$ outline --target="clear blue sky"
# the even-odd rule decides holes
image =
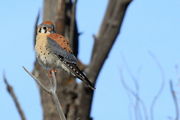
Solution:
[[[129,68],[134,75],[138,79],[140,90],[140,96],[145,103],[148,111],[153,98],[159,89],[162,81],[161,76],[161,72],[153,58],[149,55],[148,51],[151,51],[156,57],[162,66],[165,76],[165,85],[162,93],[155,107],[155,120],[164,120],[175,116],[173,102],[169,90],[169,79],[173,79],[176,92],[179,98],[180,86],[179,81],[180,75],[179,76],[180,71],[175,70],[175,65],[179,66],[180,58],[180,33],[180,17],[179,13],[180,9],[180,0],[134,0],[130,6],[127,13],[119,36],[102,70],[97,82],[96,91],[93,103],[92,117],[96,120],[130,120],[130,117],[133,116],[132,104],[126,92],[121,84],[121,79],[120,72],[123,71],[124,79],[131,89],[135,90],[135,87],[131,78],[128,73],[127,66],[122,59],[122,55],[125,58]],[[29,70],[33,70],[33,64],[35,60],[33,46],[33,26],[38,10],[42,8],[42,0],[33,0],[29,1],[19,0],[14,1],[10,0],[2,0],[0,10],[1,42],[0,53],[1,57],[0,68],[0,76],[4,69],[9,82],[13,86],[17,96],[24,110],[28,120],[42,120],[42,112],[38,88],[34,81],[23,71],[22,66],[26,66]],[[79,31],[84,33],[80,37],[80,52],[79,57],[84,63],[88,64],[89,62],[93,41],[92,35],[98,33],[108,0],[92,0],[88,1],[82,0],[78,0],[77,13]],[[10,96],[6,91],[2,78],[0,77],[0,120],[19,120],[20,118]],[[134,99],[131,95],[130,99]]]

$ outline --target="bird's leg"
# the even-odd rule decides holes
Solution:
[[[57,70],[53,69],[52,69],[48,71],[48,75],[51,79],[52,75],[52,73],[53,71],[56,75]]]

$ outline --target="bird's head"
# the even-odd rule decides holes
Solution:
[[[38,26],[37,30],[37,34],[40,33],[48,34],[53,33],[55,32],[53,23],[50,21],[44,21],[43,23]]]

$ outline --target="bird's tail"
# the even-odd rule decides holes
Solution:
[[[95,90],[94,84],[81,72],[80,74],[84,75],[83,76],[82,78],[82,76],[78,76],[78,78],[82,80],[90,89]]]
[[[69,68],[73,75],[74,75],[84,82],[90,89],[94,90],[94,88],[95,90],[94,85],[85,75],[78,67],[76,64],[72,63],[70,63],[66,62],[66,66]]]
[[[77,77],[85,83],[90,89],[95,90],[94,85],[86,76],[76,65],[75,68],[76,66],[76,71],[74,73]]]

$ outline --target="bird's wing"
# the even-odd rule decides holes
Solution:
[[[73,75],[83,81],[87,86],[93,90],[95,89],[93,84],[84,74],[78,67],[76,64],[67,62],[68,61],[64,61],[63,58],[60,58],[60,59],[64,64],[71,72]]]
[[[49,48],[52,49],[50,50],[54,52],[54,54],[56,54],[58,56],[63,57],[65,61],[76,64],[77,63],[77,59],[76,58],[73,54],[69,44],[69,42],[66,38],[61,35],[54,33],[52,34],[51,34],[47,36]]]

